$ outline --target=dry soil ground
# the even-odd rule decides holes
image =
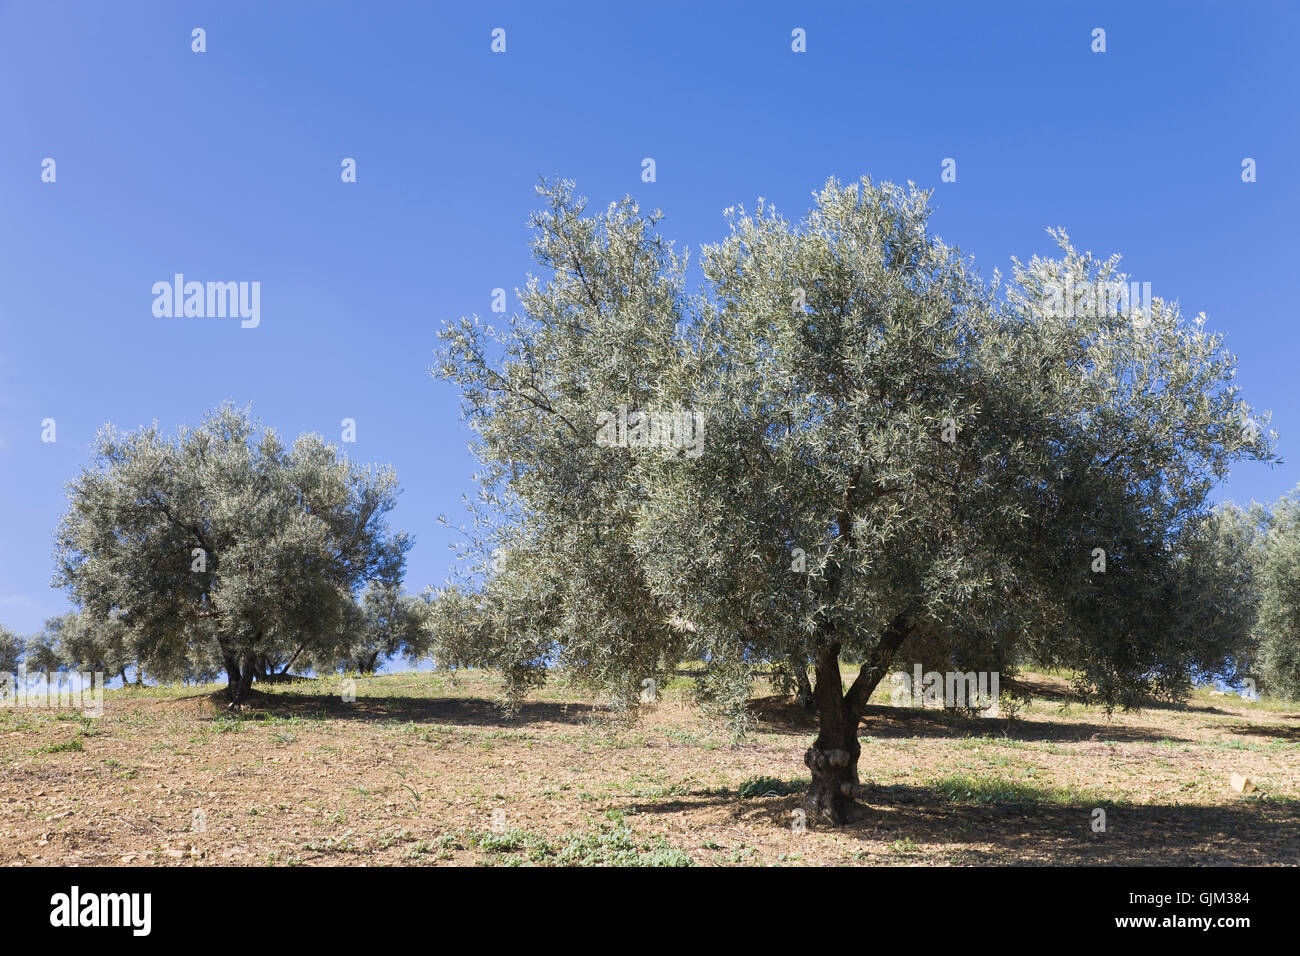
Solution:
[[[0,708],[0,865],[163,865],[680,864],[711,865],[925,864],[1300,864],[1300,709],[1199,692],[1187,706],[1116,715],[1064,702],[1061,678],[1026,675],[1034,699],[1013,719],[969,719],[938,711],[891,708],[883,691],[860,729],[867,812],[860,823],[834,831],[792,828],[805,777],[802,755],[814,730],[807,716],[776,696],[754,701],[760,731],[737,746],[705,725],[677,681],[633,729],[611,733],[585,696],[557,681],[511,720],[498,712],[492,675],[423,672],[360,679],[355,704],[342,701],[340,678],[271,687],[240,718],[227,715],[210,687],[111,691],[98,720],[67,711]],[[1228,785],[1233,772],[1250,776],[1260,790],[1243,796]],[[1105,832],[1093,832],[1094,809],[1105,810]]]

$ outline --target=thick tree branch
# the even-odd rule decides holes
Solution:
[[[904,612],[893,619],[885,629],[879,641],[864,664],[845,697],[845,706],[851,716],[855,720],[863,715],[868,700],[889,668],[895,654],[912,631],[908,613]]]

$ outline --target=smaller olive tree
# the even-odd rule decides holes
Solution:
[[[127,667],[133,668],[135,683],[143,684],[143,670],[127,630],[116,616],[97,618],[93,615],[72,611],[48,619],[29,645],[28,669],[45,671],[86,670],[120,678],[125,684],[128,680]]]
[[[1300,488],[1280,498],[1272,508],[1262,540],[1262,552],[1259,576],[1259,611],[1256,632],[1259,648],[1259,669],[1261,689],[1270,695],[1300,701]]]
[[[338,660],[332,662],[344,670],[368,674],[374,673],[380,663],[400,654],[410,658],[418,657],[425,646],[424,636],[428,617],[428,602],[419,597],[402,593],[400,585],[376,581],[368,585],[348,619],[348,628],[340,648],[342,652]]]
[[[1186,662],[1188,680],[1204,684],[1218,681],[1233,687],[1256,674],[1259,663],[1259,617],[1264,535],[1269,513],[1258,503],[1244,509],[1230,502],[1220,505],[1186,528],[1178,539],[1165,604],[1173,625],[1165,631],[1181,644],[1171,656]]]
[[[21,635],[0,624],[0,674],[11,674],[17,671],[19,665],[23,658],[25,642]]]
[[[240,706],[254,680],[282,676],[296,659],[330,660],[347,636],[356,594],[369,580],[400,583],[410,542],[405,534],[390,532],[385,519],[398,494],[392,469],[358,466],[317,435],[302,435],[290,446],[244,411],[227,404],[209,413],[197,428],[184,428],[173,438],[164,437],[156,425],[126,434],[106,425],[96,440],[94,462],[69,485],[70,506],[57,531],[56,580],[94,621],[120,624],[143,667],[163,677],[202,673],[218,660],[228,675],[232,706]]]

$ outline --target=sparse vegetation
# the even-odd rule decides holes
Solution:
[[[241,718],[224,712],[221,689],[133,688],[109,692],[98,721],[61,711],[0,709],[0,775],[12,782],[0,804],[0,863],[204,865],[486,865],[533,866],[968,865],[994,862],[1111,863],[1300,863],[1300,738],[1294,705],[1195,691],[1186,706],[1107,715],[1095,704],[1060,705],[1069,675],[1025,674],[1031,692],[1016,720],[956,719],[939,711],[889,707],[885,691],[874,700],[870,734],[859,739],[874,768],[860,797],[869,816],[848,828],[796,830],[806,781],[791,776],[811,727],[807,713],[779,695],[754,700],[755,733],[737,746],[712,746],[709,725],[684,685],[666,695],[653,727],[592,733],[587,722],[598,711],[561,680],[547,686],[512,719],[495,707],[498,675],[472,670],[452,685],[425,671],[362,677],[355,705],[338,701],[332,678],[276,686],[250,703]],[[1228,783],[1237,771],[1252,777],[1260,791],[1239,795]],[[1094,808],[1106,809],[1110,831],[1093,834],[1088,821]]]

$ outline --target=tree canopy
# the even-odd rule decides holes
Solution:
[[[399,584],[375,580],[367,586],[355,608],[355,619],[348,629],[350,639],[341,646],[337,661],[330,662],[346,670],[367,674],[374,673],[380,663],[400,654],[412,659],[422,656],[427,648],[428,601],[403,593]]]
[[[24,658],[25,641],[21,636],[0,624],[0,675],[14,674]]]

